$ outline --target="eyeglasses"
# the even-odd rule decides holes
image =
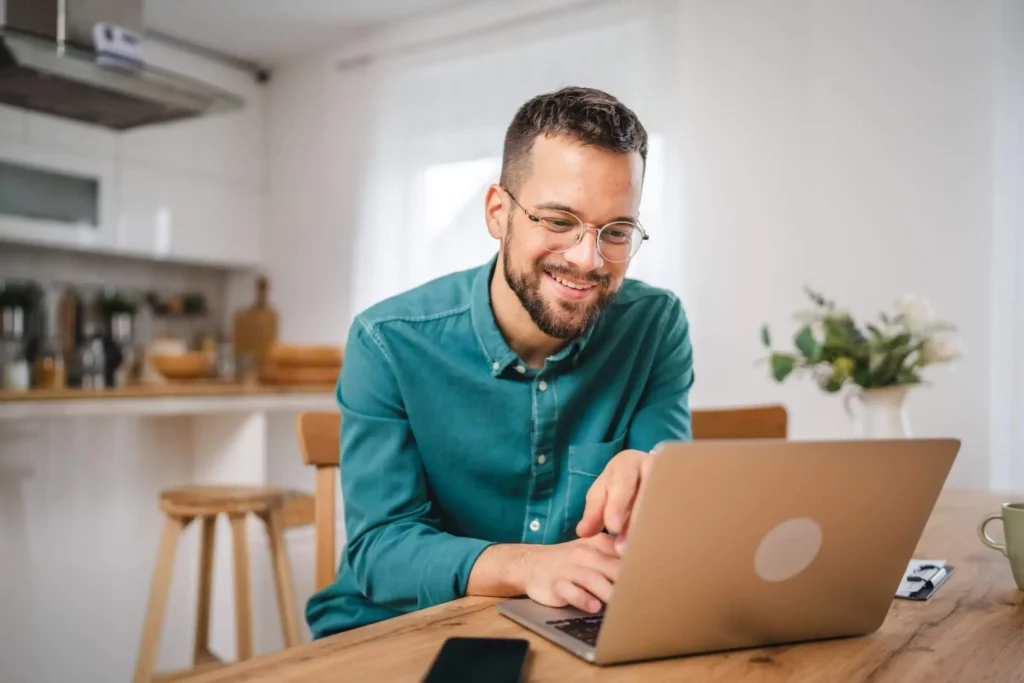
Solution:
[[[524,208],[511,192],[505,189],[511,199],[525,214],[529,219],[545,229],[545,250],[557,253],[567,252],[581,242],[586,230],[596,230],[598,251],[604,260],[619,263],[628,261],[636,254],[643,242],[649,238],[639,224],[626,221],[615,221],[600,227],[588,226],[572,213],[559,210],[546,210],[536,215]]]

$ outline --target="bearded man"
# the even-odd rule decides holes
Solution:
[[[500,182],[487,189],[484,217],[489,234],[498,242],[497,254],[483,266],[443,277],[375,305],[355,317],[336,394],[342,417],[340,463],[346,539],[335,583],[311,597],[305,615],[317,638],[469,595],[508,597],[524,595],[546,605],[596,612],[609,600],[628,541],[629,514],[640,498],[657,443],[691,439],[688,398],[694,379],[688,323],[674,294],[625,277],[629,262],[649,237],[638,221],[648,141],[646,132],[634,112],[607,92],[574,86],[536,97],[519,108],[506,133]]]

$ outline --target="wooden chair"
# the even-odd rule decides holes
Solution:
[[[341,414],[337,412],[308,412],[299,414],[296,425],[297,435],[305,464],[316,467],[313,521],[315,528],[316,549],[315,554],[315,589],[319,591],[332,583],[335,579],[337,568],[337,559],[335,545],[335,493],[339,480]]]
[[[299,645],[299,626],[288,558],[283,535],[284,526],[282,514],[288,492],[275,486],[187,486],[162,491],[158,502],[166,517],[136,664],[134,683],[147,683],[153,680],[174,680],[183,676],[221,666],[222,662],[210,652],[208,647],[216,519],[222,513],[230,519],[233,539],[235,611],[238,660],[250,659],[253,655],[253,639],[247,517],[252,514],[261,519],[266,527],[285,647]],[[199,571],[200,575],[192,669],[185,671],[153,676],[159,649],[159,642],[172,581],[175,554],[181,532],[194,520],[201,524]]]
[[[694,440],[718,439],[786,439],[788,435],[788,417],[786,409],[780,405],[766,405],[735,408],[707,409],[695,409],[691,413],[692,431]]]

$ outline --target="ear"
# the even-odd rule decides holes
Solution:
[[[511,203],[505,190],[499,184],[493,184],[488,187],[485,199],[485,217],[489,234],[495,239],[500,241],[504,239],[508,220],[508,213],[511,207]]]

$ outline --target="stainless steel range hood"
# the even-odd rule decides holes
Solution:
[[[120,130],[236,109],[244,105],[242,98],[211,85],[110,52],[95,43],[97,24],[127,29],[127,35],[142,36],[142,0],[6,0],[6,14],[0,20],[0,103],[33,110]],[[0,15],[5,4],[0,0]]]

